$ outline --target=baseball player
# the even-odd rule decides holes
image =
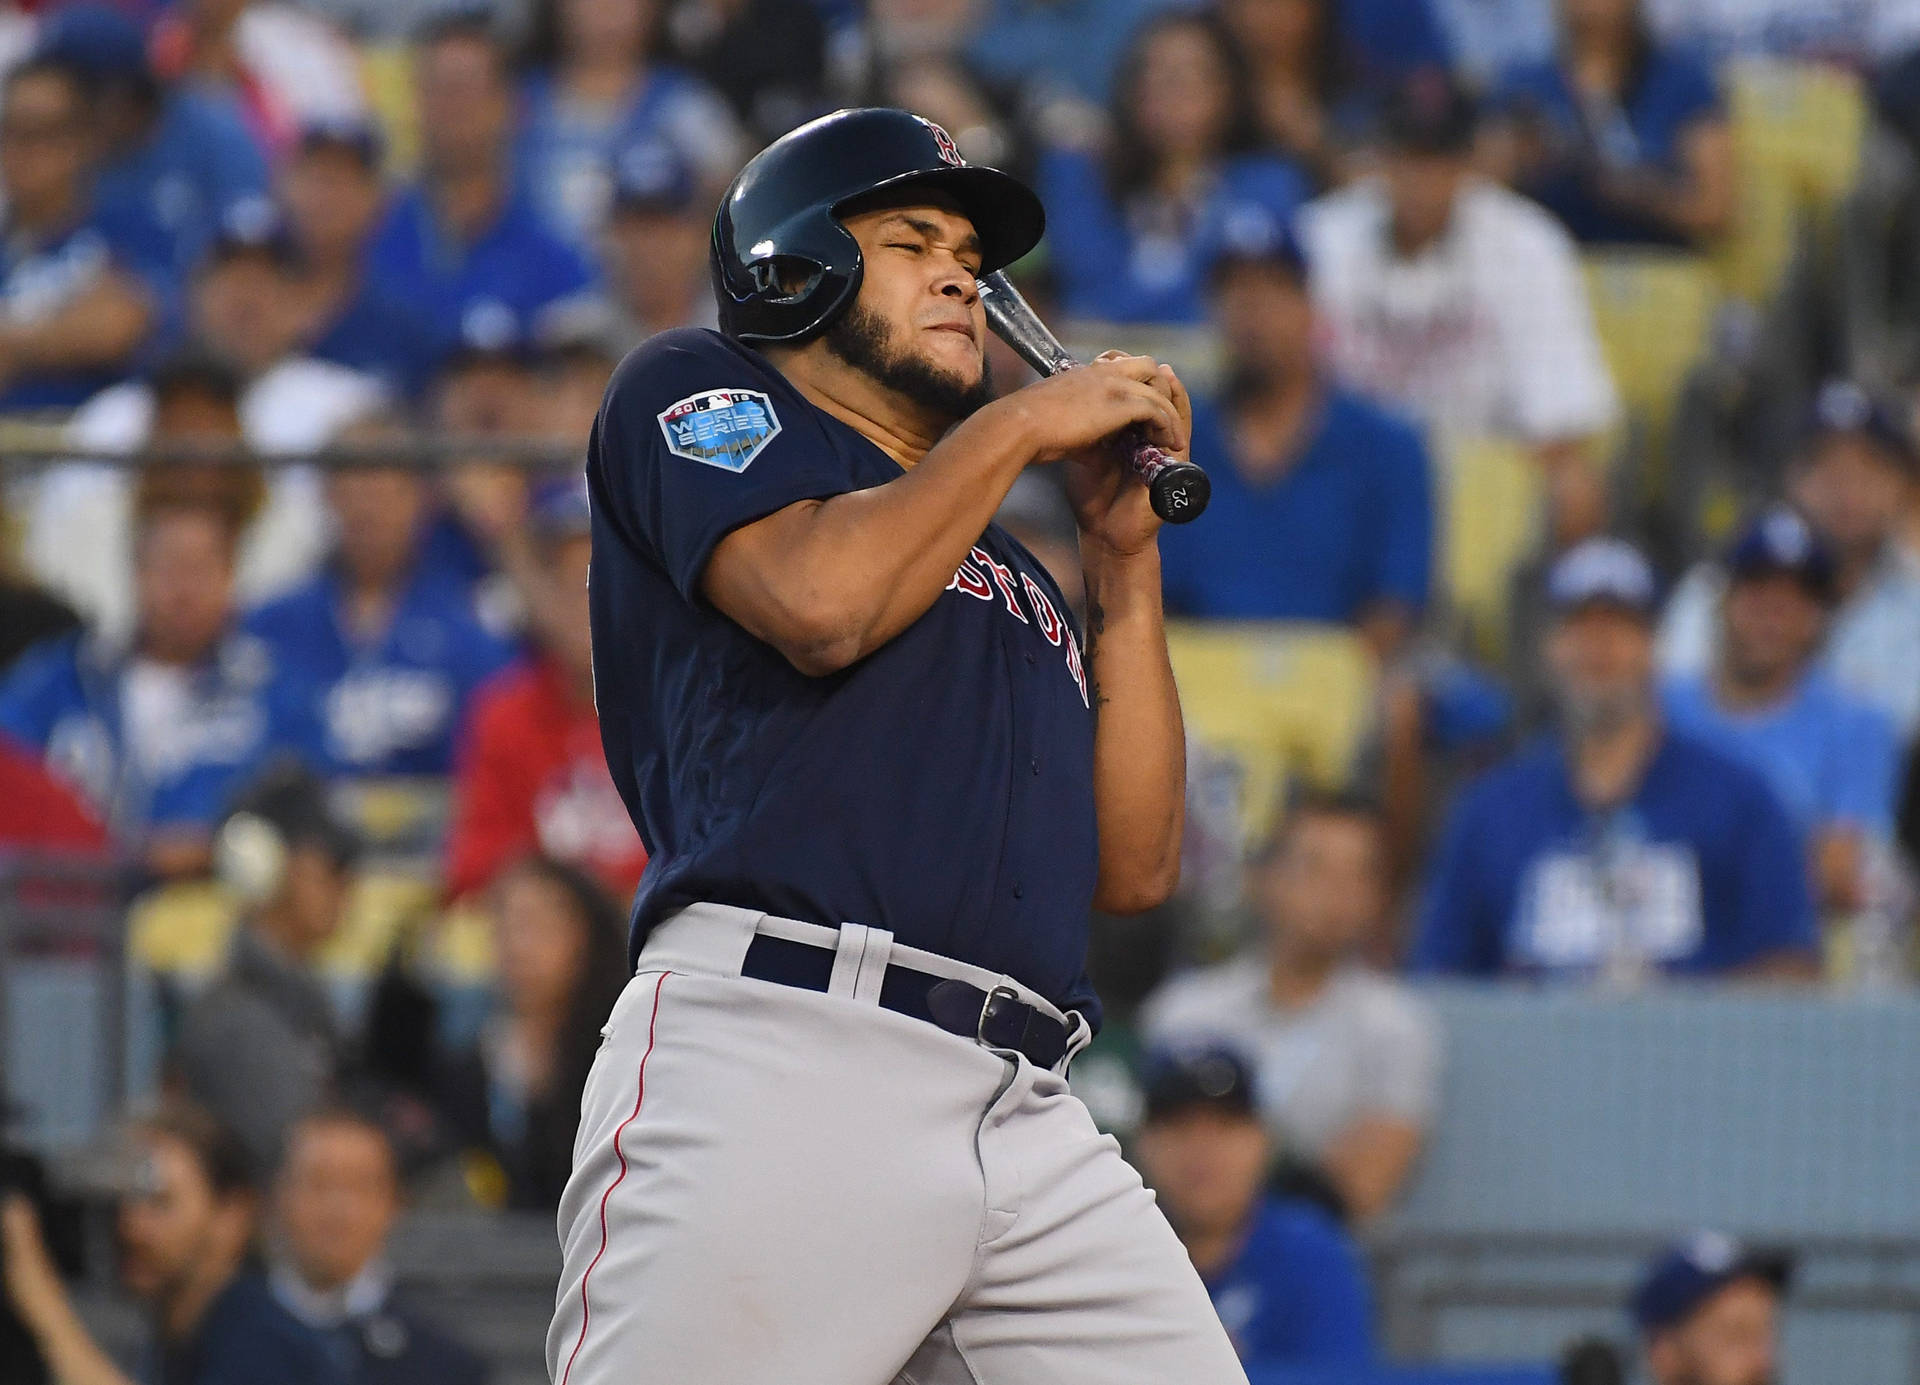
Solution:
[[[723,331],[670,330],[633,352],[616,372],[590,442],[591,602],[597,699],[611,772],[653,856],[633,907],[636,974],[616,1006],[585,1092],[573,1174],[558,1214],[565,1259],[546,1353],[555,1385],[1219,1385],[1246,1380],[1200,1281],[1143,1184],[1066,1086],[1065,1069],[1100,1021],[1083,966],[1088,910],[1137,911],[1162,901],[1177,879],[1184,775],[1181,719],[1163,635],[1156,528],[1147,493],[1105,442],[1131,426],[1177,456],[1188,445],[1189,401],[1172,371],[1147,358],[1112,355],[988,402],[979,276],[1030,251],[1045,224],[1037,197],[1005,173],[966,165],[944,130],[898,110],[827,115],[773,144],[741,171],[716,215],[711,259]],[[1023,468],[1064,463],[1081,536],[1088,614],[1084,645],[1060,588],[991,518]]]

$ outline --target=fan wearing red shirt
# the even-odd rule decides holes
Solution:
[[[571,488],[537,505],[529,517],[541,558],[541,589],[528,593],[536,650],[489,680],[477,694],[456,761],[453,820],[446,869],[448,895],[456,898],[486,887],[508,864],[535,850],[590,871],[621,899],[629,898],[646,863],[646,853],[609,776],[593,700],[586,579],[590,548],[585,490]]]

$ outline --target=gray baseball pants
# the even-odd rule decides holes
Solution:
[[[880,979],[889,960],[1046,1003],[1008,978],[894,945],[886,932],[853,926],[832,930],[725,906],[696,904],[655,929],[612,1016],[586,1088],[572,1174],[557,1217],[564,1260],[546,1352],[553,1385],[1244,1385],[1246,1378],[1179,1241],[1113,1140],[1100,1134],[1062,1075],[878,1006]],[[756,931],[837,947],[831,991],[824,994],[741,977],[742,961]]]

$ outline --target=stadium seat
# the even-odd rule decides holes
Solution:
[[[1511,573],[1538,544],[1544,487],[1539,469],[1522,444],[1500,439],[1460,439],[1441,442],[1442,550],[1439,565],[1454,619],[1469,648],[1481,656],[1498,662],[1503,653],[1509,628],[1508,610]]]
[[[1687,252],[1653,249],[1612,249],[1587,252],[1584,261],[1595,327],[1630,426],[1657,447],[1664,436],[1685,379],[1705,352],[1721,293],[1710,262]]]
[[[1169,630],[1169,647],[1191,739],[1233,768],[1235,809],[1245,842],[1256,841],[1270,823],[1286,783],[1295,776],[1325,786],[1339,785],[1348,777],[1372,717],[1377,669],[1364,644],[1346,628],[1308,623],[1174,623]]]
[[[1716,268],[1726,292],[1758,305],[1770,298],[1792,256],[1798,232],[1809,217],[1820,218],[1832,210],[1854,183],[1869,112],[1859,78],[1832,65],[1751,59],[1731,63],[1723,80],[1734,135],[1739,195],[1734,228],[1716,258]]]

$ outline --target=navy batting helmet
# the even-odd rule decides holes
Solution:
[[[1040,201],[1023,183],[998,170],[967,165],[947,132],[931,122],[895,108],[846,109],[809,122],[774,142],[748,163],[729,187],[713,223],[711,266],[721,325],[726,335],[747,342],[796,342],[819,332],[855,298],[862,278],[863,254],[839,218],[867,197],[915,187],[950,195],[973,224],[983,247],[982,274],[1006,266],[1030,251],[1043,234],[1045,218]]]

